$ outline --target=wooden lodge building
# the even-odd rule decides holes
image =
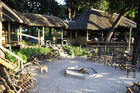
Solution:
[[[2,37],[2,45],[5,47],[18,46],[22,46],[22,39],[23,35],[25,37],[32,38],[38,40],[39,45],[42,44],[44,44],[45,39],[44,34],[44,27],[53,28],[56,30],[59,29],[63,32],[64,30],[67,26],[67,23],[62,19],[58,17],[52,16],[43,15],[39,14],[25,13],[21,13],[14,10],[10,8],[6,5],[3,2],[2,5],[2,10],[3,14],[2,21],[3,26]],[[35,36],[29,35],[22,33],[22,27],[34,27],[38,28],[38,35],[36,38]],[[62,34],[61,38],[63,41],[63,33]]]
[[[118,44],[117,45],[123,44],[124,45],[128,45],[128,40],[131,36],[129,35],[132,30],[132,28],[134,28],[133,31],[134,31],[136,27],[136,23],[132,21],[125,17],[122,20],[116,30],[111,39],[111,42],[105,42],[104,39],[107,33],[111,27],[118,15],[119,14],[115,14],[115,13],[112,15],[106,12],[94,9],[92,9],[84,13],[83,14],[72,21],[69,21],[69,23],[66,22],[62,19],[58,17],[45,15],[28,13],[24,13],[18,12],[10,8],[6,5],[3,3],[2,2],[3,19],[2,17],[3,30],[2,39],[2,43],[4,47],[18,46],[22,46],[23,44],[22,45],[23,36],[25,37],[32,38],[37,40],[39,45],[44,44],[44,40],[46,43],[44,32],[44,28],[46,27],[50,28],[54,28],[57,35],[57,31],[56,30],[58,29],[62,31],[61,39],[63,42],[63,35],[66,28],[67,30],[67,39],[69,43],[74,44],[80,44],[88,46],[94,46],[94,44],[97,48],[97,45],[106,45],[106,44],[110,45],[114,44],[114,45]],[[23,27],[34,27],[39,29],[37,29],[38,35],[36,36],[31,35],[23,33],[22,33]],[[35,32],[33,31],[32,31],[33,33]],[[130,33],[129,31],[130,29]]]
[[[121,44],[129,46],[128,45],[129,31],[133,29],[131,28],[135,28],[132,30],[134,31],[136,27],[136,23],[132,21],[125,17],[122,20],[119,25],[116,29],[115,32],[112,37],[110,42],[105,42],[104,39],[107,34],[107,33],[112,26],[112,25],[116,19],[118,15],[114,13],[113,15],[103,11],[94,9],[92,9],[84,13],[83,14],[72,21],[69,22],[68,29],[67,28],[68,36],[68,41],[73,44],[80,44],[94,47],[93,46],[98,47],[102,45],[106,45],[106,44],[110,45],[114,44],[116,47],[116,44],[119,45]]]

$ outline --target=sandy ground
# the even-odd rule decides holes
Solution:
[[[121,71],[119,70],[121,69],[117,69],[107,66],[102,65],[104,64],[94,63],[93,63],[84,59],[84,58],[77,57],[75,58],[65,58],[51,62],[45,62],[41,64],[43,65],[47,65],[48,67],[48,73],[46,73],[40,74],[40,71],[39,66],[31,66],[29,70],[30,70],[30,72],[37,80],[37,87],[31,90],[29,93],[114,93],[117,91],[120,93],[125,93],[126,91],[126,86],[130,86],[134,81],[140,81],[140,73],[137,72],[136,74],[136,78],[133,78],[132,72],[130,76],[130,77],[127,78],[125,72]],[[94,68],[97,72],[97,75],[94,77],[86,80],[84,79],[75,78],[66,76],[65,71],[65,69],[71,66],[77,66],[77,65],[81,66],[94,67]]]

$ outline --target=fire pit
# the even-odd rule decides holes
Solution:
[[[97,72],[96,72],[94,68],[90,67],[78,66],[74,66],[72,67],[68,67],[66,70],[66,75],[69,76],[74,77],[87,79],[95,76]]]

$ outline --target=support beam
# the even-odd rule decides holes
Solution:
[[[57,28],[54,28],[54,33],[57,40]]]
[[[2,1],[0,0],[0,45],[2,45]]]
[[[10,25],[12,24],[8,23],[8,43],[11,44],[11,36]]]
[[[38,40],[38,37],[33,36],[21,33],[23,34],[21,35],[27,37],[32,38]]]
[[[38,44],[40,47],[40,29],[38,27]]]
[[[129,36],[129,40],[128,47],[129,55],[131,52],[131,38],[132,28],[130,28]]]
[[[86,32],[86,41],[90,40],[88,38],[88,29]]]
[[[5,32],[5,43],[7,43],[7,29]]]
[[[20,41],[20,28],[18,26],[17,33],[17,40],[19,44]]]
[[[22,48],[22,26],[20,24],[19,28],[19,32],[20,42],[20,48]]]
[[[41,44],[45,45],[44,44],[45,36],[44,30],[44,27],[42,27],[42,39]]]
[[[63,32],[64,32],[62,27],[61,32],[61,43],[63,47]]]
[[[102,29],[102,35],[101,33],[102,37],[102,41],[104,41],[104,33]]]

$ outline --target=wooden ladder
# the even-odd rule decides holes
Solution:
[[[33,87],[34,85],[32,76],[28,73],[27,74],[20,76],[22,77],[18,80],[17,84],[17,87],[20,89],[21,88],[25,90],[27,90]]]

